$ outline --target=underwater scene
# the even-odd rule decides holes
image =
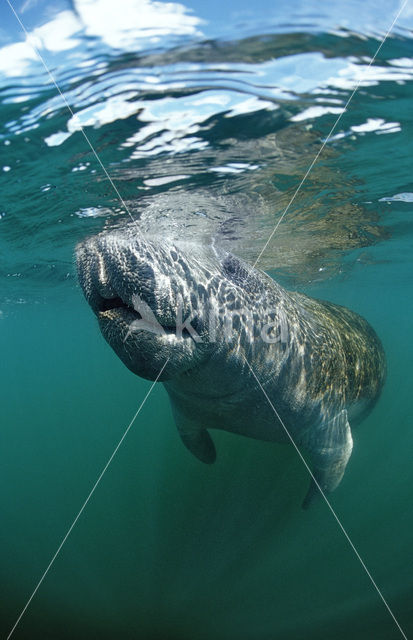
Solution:
[[[413,396],[412,392],[413,242],[413,0],[239,1],[83,0],[2,0],[0,4],[0,523],[0,634],[6,639],[243,640],[389,640],[413,637]],[[136,333],[117,342],[102,317],[143,320],[124,274],[129,269],[157,285],[180,272],[190,293],[205,291],[199,273],[217,276],[216,297],[248,294],[248,302],[259,315],[265,288],[282,297],[287,334],[305,325],[306,342],[293,348],[308,354],[311,342],[321,381],[311,369],[306,379],[291,375],[285,386],[301,389],[294,402],[267,398],[277,362],[259,355],[265,344],[248,351],[252,370],[235,360],[239,350],[231,343],[209,378],[198,374],[200,346],[186,324],[179,363],[157,346],[174,341],[170,317],[161,324],[151,355],[139,345],[140,368],[133,364]],[[363,317],[375,332],[357,333],[359,318],[339,311],[344,334],[352,337],[354,366],[367,369],[363,384],[374,386],[374,400],[357,422],[344,410],[322,424],[347,446],[345,457],[334,458],[319,476],[308,455],[309,436],[294,447],[287,437],[269,438],[258,427],[264,411],[278,424],[290,405],[293,434],[308,418],[300,402],[314,397],[323,383],[335,394],[343,379],[334,343],[324,344],[316,319],[338,304]],[[191,419],[203,421],[205,394],[211,415],[223,416],[224,428],[209,431],[213,439],[198,442],[180,423],[180,396],[168,378],[172,364],[191,388]],[[121,279],[115,290],[107,282],[116,258],[101,257],[112,241]],[[326,490],[302,509],[313,472]],[[367,359],[363,335],[378,345],[376,362]],[[144,268],[130,247],[140,247],[152,266]],[[329,456],[331,442],[323,439],[316,453]],[[233,406],[244,396],[252,399],[244,412]],[[333,305],[306,302],[301,293]],[[145,300],[151,300],[155,289],[149,285]],[[91,285],[99,280],[99,296]]]

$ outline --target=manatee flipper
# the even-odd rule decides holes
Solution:
[[[192,454],[196,456],[199,460],[207,464],[211,464],[215,462],[216,454],[215,446],[211,437],[206,429],[197,430],[197,431],[184,432],[178,429],[182,440],[184,444]]]
[[[183,443],[191,453],[201,461],[207,464],[211,464],[215,462],[216,456],[216,450],[212,439],[207,430],[201,428],[183,415],[172,403],[173,413],[177,427]]]
[[[303,443],[311,454],[313,465],[312,471],[316,481],[311,480],[310,487],[302,505],[304,509],[308,508],[316,496],[320,495],[319,486],[324,494],[333,491],[340,483],[352,451],[353,443],[350,427],[346,410],[343,410],[330,420],[323,422]]]

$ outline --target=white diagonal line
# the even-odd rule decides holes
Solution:
[[[244,358],[252,374],[267,400],[275,415],[281,424],[312,479],[317,487],[353,551],[389,613],[395,623],[403,638],[407,640],[407,637],[383,595],[364,562],[346,530],[334,510],[331,504],[320,486],[306,461],[289,432],[256,375],[249,362],[244,355]],[[392,30],[402,12],[407,4],[408,0],[404,1],[392,23],[359,81],[355,87],[347,101],[343,110],[339,115],[325,140],[307,170],[288,204],[276,224],[267,241],[253,264],[255,268],[268,246],[289,209],[329,140],[359,87],[366,73],[373,63]]]
[[[26,36],[28,42],[42,63],[52,83],[55,87],[63,100],[72,117],[76,116],[64,94],[58,85],[53,75],[37,47],[33,43],[28,32],[25,27],[10,1],[11,0],[6,0],[6,1]],[[83,127],[79,124],[79,128],[102,170],[109,181],[123,207],[141,234],[141,232],[137,223],[114,183],[108,172],[97,153]]]
[[[38,590],[84,510],[129,431],[162,373],[169,359],[167,359],[134,416],[91,490],[82,506],[32,593],[6,639],[9,640]],[[326,503],[355,554],[405,640],[408,640],[406,636],[384,597],[330,503],[301,453],[257,377],[247,359],[245,358],[247,365],[285,431],[319,490]],[[347,101],[345,106],[309,167],[287,206],[274,228],[254,264],[256,266],[285,216],[334,131],[360,85],[364,76],[359,81]],[[33,49],[41,61],[52,82],[61,96],[72,116],[76,116],[63,93],[60,89],[39,51],[30,40],[29,35],[10,1],[6,1],[20,25]],[[82,126],[78,125],[85,139],[127,213],[132,220],[136,224],[135,220],[95,150]],[[408,0],[405,0],[403,4],[369,64],[365,72],[370,68],[406,5]]]
[[[8,635],[6,640],[10,639],[15,630],[48,573],[77,522],[95,491],[121,445],[148,398],[169,360],[168,357],[144,398],[135,414],[92,488],[83,504],[41,577],[25,605]],[[6,1],[26,36],[27,40],[42,63],[51,81],[62,98],[72,117],[76,117],[65,96],[58,85],[40,52],[30,39],[30,36],[21,20],[10,1]],[[139,227],[105,167],[99,157],[83,127],[79,125],[80,130],[93,153],[97,161],[111,185],[123,207],[139,231]]]
[[[72,523],[53,556],[20,614],[11,630],[7,636],[6,640],[9,640],[14,632],[20,621],[56,559],[66,541],[76,524],[108,468],[117,452],[151,393],[155,385],[159,379],[170,358],[168,358],[163,365],[156,378],[153,382],[140,405],[121,438],[107,462],[92,488],[78,513]]]
[[[387,39],[395,25],[400,15],[407,4],[408,0],[404,0],[402,5],[388,30],[367,67],[355,87],[347,101],[343,110],[339,115],[330,131],[313,160],[309,166],[305,174],[276,224],[267,241],[255,261],[253,266],[256,267],[262,256],[275,234],[278,228],[307,178],[317,161],[319,157],[336,128],[343,115],[346,111],[350,103],[369,69],[374,62],[377,56]]]
[[[354,553],[359,561],[371,582],[384,604],[399,630],[404,640],[408,640],[404,632],[387,602],[360,555],[358,551],[336,513],[310,468],[301,452],[277,411],[272,402],[244,354],[244,359],[249,368],[249,369],[269,404],[275,415],[281,424],[290,441],[293,445],[312,479],[313,480],[347,540]]]

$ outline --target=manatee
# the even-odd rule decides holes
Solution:
[[[137,375],[150,380],[159,378],[168,392],[178,431],[185,446],[203,463],[214,463],[217,454],[209,430],[219,429],[264,441],[293,442],[310,457],[313,476],[303,507],[307,507],[319,492],[318,484],[325,494],[335,489],[342,479],[353,445],[351,429],[370,412],[380,393],[385,378],[385,356],[380,340],[366,320],[344,307],[286,290],[268,275],[230,253],[211,244],[169,241],[152,236],[142,236],[133,224],[123,228],[103,232],[80,243],[76,249],[78,277],[87,301],[96,315],[103,336],[126,366]]]

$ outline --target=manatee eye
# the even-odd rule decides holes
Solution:
[[[229,255],[227,255],[222,264],[222,267],[224,275],[235,283],[241,285],[245,283],[251,275],[240,261],[240,260],[230,253]]]

